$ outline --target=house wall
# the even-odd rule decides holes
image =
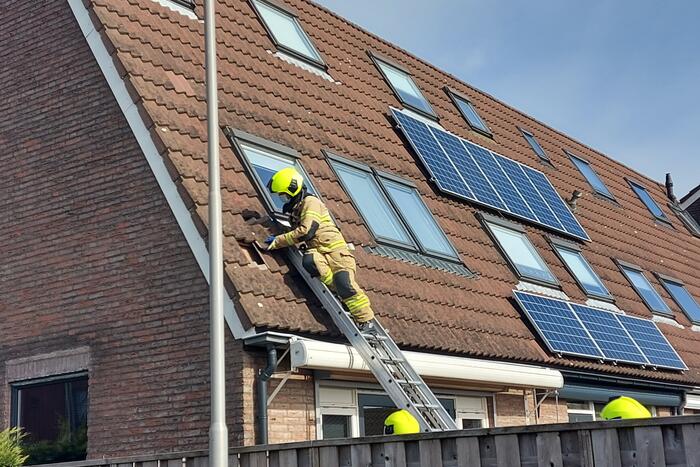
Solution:
[[[20,0],[0,9],[0,64],[0,166],[2,170],[0,241],[0,427],[8,426],[10,414],[9,382],[71,367],[89,370],[89,458],[207,448],[209,415],[208,314],[208,286],[65,1]],[[243,422],[250,414],[240,409],[242,398],[253,389],[243,384],[242,346],[227,336],[229,425],[232,444],[242,443],[249,435]],[[41,365],[23,364],[39,355],[45,356]],[[69,358],[60,352],[84,349]]]

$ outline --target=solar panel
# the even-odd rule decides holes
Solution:
[[[625,315],[621,315],[617,317],[633,339],[651,364],[658,367],[686,370],[686,366],[675,350],[658,328],[656,324],[652,321]]]
[[[399,127],[429,172],[440,190],[548,227],[584,240],[589,240],[588,236],[544,174],[527,166],[497,154],[411,116],[396,109],[391,109],[392,114]]]
[[[615,361],[625,362],[639,364],[648,364],[647,360],[620,322],[615,314],[613,313],[578,304],[570,303],[570,305],[578,317],[589,332],[607,359]]]
[[[602,353],[580,321],[570,308],[567,302],[537,295],[516,291],[514,293],[516,299],[550,350],[555,353],[566,354],[594,358],[604,358]]]
[[[435,139],[425,123],[397,111],[394,116],[404,130],[404,133],[441,190],[468,199],[473,199],[473,194],[462,178],[457,172],[455,167]]]

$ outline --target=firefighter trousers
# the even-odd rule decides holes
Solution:
[[[357,323],[367,322],[375,317],[368,297],[355,280],[356,265],[354,257],[345,247],[326,253],[322,253],[315,250],[307,250],[304,256],[303,263],[306,270],[314,277],[319,277],[322,282],[338,295],[343,303]]]

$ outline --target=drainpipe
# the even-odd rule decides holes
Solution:
[[[257,395],[258,405],[257,409],[258,427],[258,444],[263,445],[268,443],[268,416],[267,412],[268,386],[268,382],[274,373],[277,367],[277,352],[274,345],[267,345],[267,366],[260,371],[257,382]]]

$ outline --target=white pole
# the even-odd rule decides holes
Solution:
[[[228,433],[225,416],[225,389],[223,287],[222,233],[220,182],[218,103],[214,0],[205,0],[205,44],[206,66],[208,140],[209,194],[209,239],[210,273],[210,362],[211,384],[211,420],[209,436],[209,465],[213,467],[228,467]]]

